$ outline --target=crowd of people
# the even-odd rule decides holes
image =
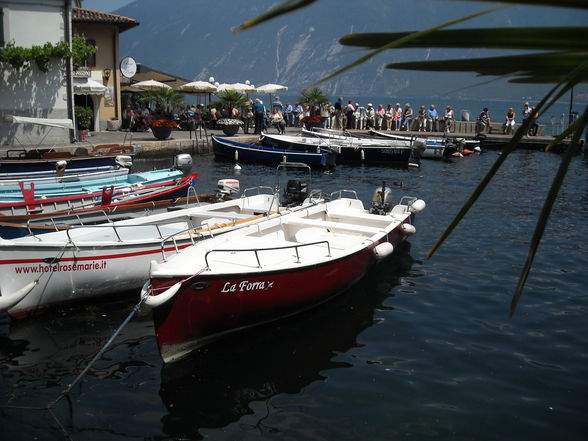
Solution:
[[[443,111],[438,111],[436,105],[430,104],[427,108],[424,104],[414,111],[409,102],[403,106],[399,103],[383,105],[379,103],[375,109],[371,102],[364,107],[349,99],[346,104],[341,96],[332,104],[327,102],[317,106],[300,103],[293,104],[288,102],[282,103],[277,96],[268,109],[261,99],[249,100],[247,104],[241,108],[201,104],[188,106],[173,113],[173,117],[180,129],[193,130],[199,127],[215,128],[218,120],[222,118],[237,118],[243,121],[244,134],[253,131],[256,135],[273,127],[280,133],[285,133],[286,127],[299,127],[311,121],[320,127],[338,130],[358,130],[444,132],[448,133],[453,131],[456,118],[452,105],[447,105]],[[129,104],[123,114],[122,128],[134,131],[148,130],[152,121],[158,113],[156,108],[154,112],[149,107]],[[476,135],[488,133],[492,130],[492,123],[489,111],[485,106],[476,119]],[[502,134],[513,134],[516,126],[516,114],[511,106],[505,114],[502,126]],[[532,117],[533,121],[530,126],[529,135],[536,135],[538,126],[533,115],[533,107],[526,101],[521,112],[523,121]]]

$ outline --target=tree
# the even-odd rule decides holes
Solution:
[[[319,106],[325,103],[329,103],[329,98],[320,88],[316,87],[311,87],[303,90],[300,97],[298,97],[298,102],[302,103],[306,103],[312,106]]]
[[[388,64],[387,68],[416,70],[473,72],[477,74],[510,77],[510,83],[550,83],[555,85],[535,108],[532,115],[518,129],[497,160],[459,212],[431,249],[428,259],[450,234],[473,205],[529,128],[534,117],[545,111],[577,84],[588,81],[588,27],[506,28],[494,29],[490,32],[481,32],[477,29],[445,30],[450,26],[499,9],[493,8],[443,23],[430,29],[410,32],[355,34],[346,35],[339,40],[342,45],[365,47],[369,52],[355,61],[320,80],[317,84],[324,82],[358,65],[387,50],[414,47],[423,47],[503,49],[521,49],[539,51],[523,55],[491,57],[472,60],[446,60]],[[571,141],[547,195],[532,237],[527,259],[511,302],[510,315],[515,311],[552,209],[572,159],[580,151],[580,139],[588,124],[588,107],[580,117],[549,145],[548,149],[570,135]],[[310,5],[319,0],[286,0],[259,16],[242,24],[236,31],[241,31],[279,16]],[[498,2],[510,4],[562,7],[588,10],[588,1],[581,0],[475,0],[481,2]]]
[[[237,91],[231,90],[225,90],[218,93],[217,96],[221,105],[228,107],[231,112],[233,108],[239,108],[245,106],[248,102],[248,98],[244,95]]]
[[[149,103],[153,103],[156,108],[156,113],[160,116],[167,116],[169,117],[174,108],[183,107],[185,104],[183,95],[175,89],[161,87],[163,88],[154,89],[143,93],[139,101],[146,104]]]

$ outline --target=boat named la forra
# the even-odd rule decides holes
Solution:
[[[326,202],[323,198],[301,209],[214,237],[166,257],[162,262],[151,261],[150,283],[144,286],[142,295],[146,297],[146,303],[152,307],[158,344],[163,360],[169,362],[182,358],[192,350],[222,336],[293,315],[320,304],[343,291],[363,277],[374,264],[392,253],[397,245],[408,236],[415,233],[414,215],[425,208],[425,201],[412,197],[403,197],[397,205],[390,206],[390,190],[384,187],[376,191],[371,210],[367,210],[351,190],[338,192],[338,197]]]

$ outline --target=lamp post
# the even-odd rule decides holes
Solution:
[[[215,78],[212,76],[210,76],[208,80],[209,83],[214,85],[215,81]],[[208,101],[208,107],[210,107],[211,101],[211,94],[209,91],[208,96],[209,100]]]

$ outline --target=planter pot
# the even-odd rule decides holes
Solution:
[[[121,129],[121,121],[119,120],[108,120],[107,122],[107,126],[106,130],[109,131],[117,131]]]
[[[78,131],[79,139],[80,142],[87,142],[89,133],[89,130],[87,129],[82,129]]]
[[[314,127],[321,127],[322,124],[319,122],[304,122],[305,127],[307,130],[311,130]]]
[[[238,125],[226,125],[218,124],[217,122],[217,128],[221,129],[225,135],[230,136],[237,134],[239,130],[240,126]]]
[[[170,137],[172,131],[172,127],[158,127],[152,126],[151,129],[153,135],[158,139],[162,140],[166,139]]]

